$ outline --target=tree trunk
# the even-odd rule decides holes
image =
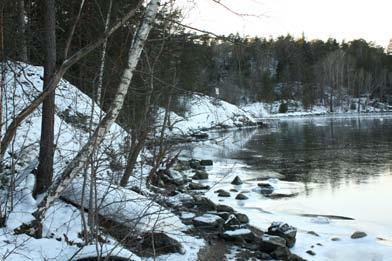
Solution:
[[[25,33],[26,33],[25,9],[25,7],[24,0],[18,0],[18,18],[17,16],[18,22],[18,37],[19,43],[18,58],[20,61],[27,62],[28,60],[27,48],[26,37]]]
[[[35,196],[44,192],[46,192],[52,181],[53,173],[54,143],[54,125],[55,103],[55,96],[53,92],[43,101],[41,131],[41,137],[38,169],[36,179],[36,183],[33,194]],[[46,61],[44,67],[44,80],[43,91],[49,88],[50,79],[52,78],[55,73],[56,67],[56,31],[55,0],[45,0],[45,29]]]
[[[132,143],[131,150],[129,154],[128,155],[126,167],[120,181],[120,186],[125,187],[126,187],[130,177],[132,176],[134,167],[135,167],[137,160],[138,157],[145,143],[145,140],[147,135],[144,132],[138,135],[135,132],[132,136],[131,139],[135,139],[133,138],[136,134],[138,136],[138,140],[133,142]]]
[[[103,44],[101,54],[101,61],[99,74],[98,78],[97,89],[96,102],[97,100],[98,105],[102,106],[102,96],[103,80],[105,65],[105,61],[107,46],[107,39],[106,39]],[[105,26],[105,31],[107,31],[108,30],[111,17],[112,5],[112,0],[110,0],[109,5],[108,12],[106,17]]]
[[[134,71],[136,68],[146,40],[151,29],[157,13],[159,5],[159,0],[151,0],[146,9],[146,14],[134,36],[128,55],[128,61],[126,67],[123,72],[115,97],[107,113],[95,130],[92,136],[79,152],[73,160],[69,163],[60,177],[56,179],[50,187],[46,195],[38,206],[37,210],[34,214],[36,221],[32,224],[36,226],[35,235],[39,237],[42,236],[42,230],[41,221],[47,209],[61,194],[69,185],[78,173],[79,174],[88,161],[94,149],[98,147],[103,140],[106,133],[117,118],[122,107],[132,79]]]

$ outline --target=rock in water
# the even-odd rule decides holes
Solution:
[[[206,168],[200,164],[200,161],[193,159],[189,161],[189,164],[190,168],[197,170],[203,170]]]
[[[311,250],[307,250],[309,251],[306,251],[306,253],[312,256],[315,256],[317,254],[313,251]]]
[[[248,198],[248,197],[241,193],[239,193],[236,197],[235,199],[240,200],[247,200]]]
[[[200,165],[203,166],[212,166],[213,165],[213,161],[211,160],[200,160]]]
[[[258,183],[258,187],[260,187],[260,190],[261,194],[266,195],[267,195],[271,194],[274,190],[273,186],[268,183]]]
[[[194,176],[193,174],[192,179],[197,180],[209,179],[207,178],[209,177],[207,172],[200,170],[196,170]]]
[[[240,176],[236,176],[231,183],[231,184],[235,185],[239,185],[243,184],[242,180],[238,177]]]
[[[352,239],[359,239],[367,236],[367,235],[366,233],[361,231],[356,231],[358,232],[354,232],[351,236]]]
[[[230,193],[224,190],[220,190],[218,193],[218,197],[230,197]]]
[[[283,238],[287,241],[286,242],[287,247],[293,247],[296,241],[296,236],[297,230],[296,228],[291,226],[286,223],[280,222],[273,222],[269,228],[268,229],[268,234],[278,236]]]

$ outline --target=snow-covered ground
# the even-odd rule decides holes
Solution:
[[[115,240],[111,238],[97,248],[93,245],[80,247],[83,242],[80,236],[83,225],[80,210],[61,201],[57,201],[47,212],[44,222],[43,239],[35,239],[24,234],[16,235],[14,229],[32,220],[32,215],[38,203],[32,196],[35,176],[31,172],[37,165],[38,152],[41,126],[41,107],[25,120],[19,128],[14,141],[8,150],[5,159],[6,170],[4,176],[9,179],[13,174],[8,170],[13,162],[16,167],[16,192],[13,196],[13,201],[6,202],[7,193],[5,188],[0,188],[0,209],[3,210],[6,204],[10,207],[6,227],[0,229],[0,260],[67,260],[96,255],[100,253],[122,256],[134,260],[141,260],[137,255],[127,250]],[[55,176],[60,175],[67,164],[76,154],[88,139],[91,115],[93,115],[92,128],[93,130],[104,113],[90,98],[67,81],[62,80],[56,91],[55,142],[56,143],[54,172]],[[11,123],[12,118],[33,100],[42,89],[43,68],[22,63],[9,62],[3,65],[5,69],[4,79],[3,116],[4,128]],[[180,225],[180,221],[175,215],[163,210],[158,213],[149,213],[161,208],[151,200],[130,191],[121,191],[108,187],[104,194],[101,203],[105,203],[110,211],[115,211],[112,204],[119,201],[125,201],[121,206],[135,216],[144,216],[138,228],[145,231],[149,230],[155,224],[168,225],[163,229],[170,230],[174,224]],[[104,182],[118,178],[119,174],[110,167],[114,163],[124,163],[124,146],[127,133],[117,124],[113,124],[97,154],[100,161],[98,172],[98,179]],[[164,260],[196,259],[198,251],[204,244],[202,240],[183,234],[184,226],[177,226],[177,230],[171,230],[171,237],[182,243],[184,254],[170,254],[157,258]],[[131,181],[142,185],[145,181],[135,179],[144,176],[139,172]],[[73,185],[80,186],[82,181],[78,178]],[[113,159],[113,154],[120,155]],[[143,169],[146,173],[148,168]]]
[[[260,119],[295,117],[312,116],[331,114],[335,115],[344,114],[373,113],[392,112],[392,106],[373,100],[366,101],[368,100],[365,98],[351,98],[349,103],[348,101],[342,105],[334,107],[334,112],[330,114],[330,109],[329,105],[315,105],[310,108],[305,108],[301,102],[292,100],[282,101],[277,101],[269,103],[259,102],[251,103],[239,106],[254,117]],[[279,109],[283,103],[287,105],[287,112],[281,113],[280,114]]]
[[[172,127],[171,130],[168,130],[168,135],[188,135],[204,130],[223,129],[240,127],[253,126],[257,124],[256,119],[251,114],[246,112],[237,106],[216,98],[204,95],[195,92],[191,97],[181,97],[180,100],[184,100],[181,103],[185,104],[185,111],[182,117],[174,112],[170,112],[170,120],[169,122]],[[161,108],[158,111],[158,115],[157,124],[158,126],[162,125],[165,113],[165,109]]]

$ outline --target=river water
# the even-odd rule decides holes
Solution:
[[[302,205],[310,210],[331,214],[342,215],[387,226],[392,227],[392,117],[386,116],[382,117],[350,117],[328,118],[311,118],[281,121],[278,131],[263,135],[261,131],[254,134],[245,145],[245,149],[231,155],[235,158],[242,159],[246,164],[258,170],[270,170],[283,174],[285,180],[300,182],[304,184],[319,184],[315,188],[307,190],[298,196],[285,200],[286,205]]]
[[[314,241],[306,232],[311,230],[317,232],[321,237],[316,239],[324,246],[317,251],[319,258],[314,260],[349,260],[361,257],[365,260],[392,260],[392,115],[370,115],[364,116],[314,117],[307,118],[281,119],[274,129],[247,129],[213,134],[214,140],[186,147],[187,156],[202,159],[214,159],[214,166],[206,170],[211,174],[209,180],[201,182],[211,185],[212,189],[206,193],[211,200],[233,206],[237,210],[248,214],[251,220],[251,224],[264,229],[273,221],[279,220],[287,222],[299,228],[299,239],[294,251],[306,257],[306,251]],[[257,183],[278,177],[280,187],[294,189],[296,196],[277,199],[266,198],[257,191]],[[239,201],[234,199],[236,192],[231,192],[231,198],[219,198],[214,191],[221,188],[229,191],[234,188],[248,196],[249,200]],[[349,235],[358,230],[364,231],[370,235],[363,241],[352,242]],[[240,187],[229,184],[234,176],[238,176],[245,182]],[[343,216],[354,220],[321,219],[316,216]],[[334,237],[342,238],[339,244],[330,240]],[[310,213],[313,217],[303,217]]]

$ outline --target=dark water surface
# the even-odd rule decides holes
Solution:
[[[342,181],[349,180],[356,183],[367,182],[368,178],[380,175],[391,174],[392,158],[392,116],[380,116],[378,117],[350,117],[328,118],[311,118],[280,121],[278,131],[263,135],[254,135],[245,145],[246,150],[242,150],[232,155],[233,157],[244,161],[255,169],[275,171],[284,175],[286,180],[306,182],[327,183],[337,187]]]

